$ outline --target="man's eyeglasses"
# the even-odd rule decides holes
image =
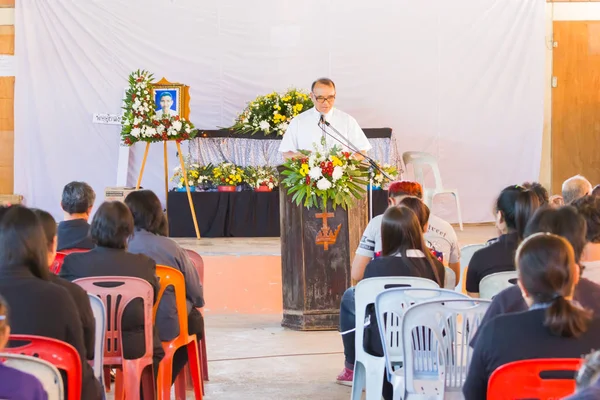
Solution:
[[[326,101],[331,104],[335,99],[335,95],[331,95],[333,96],[326,96],[328,97],[320,96],[316,96],[315,98],[318,103],[322,104],[326,102]]]

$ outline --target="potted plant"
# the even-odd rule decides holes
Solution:
[[[187,179],[190,191],[193,192],[196,190],[196,185],[201,183],[200,174],[198,170],[201,167],[197,164],[191,162],[191,158],[188,154],[185,158],[184,163],[187,176]],[[186,191],[185,185],[185,181],[180,164],[173,169],[173,175],[170,180],[176,184],[175,189],[177,191]]]
[[[218,191],[223,192],[235,192],[238,185],[242,183],[244,175],[243,169],[239,168],[234,163],[224,162],[213,168],[212,174],[213,176],[213,183],[217,185]]]
[[[273,190],[278,185],[277,176],[277,172],[274,167],[268,166],[262,166],[258,167],[252,166],[248,166],[245,171],[246,182],[257,192],[269,192]]]
[[[375,174],[373,180],[372,190],[380,190],[390,182],[390,180],[384,176],[381,172],[375,170]],[[382,170],[393,180],[397,179],[398,172],[396,167],[389,164],[382,164],[384,165],[379,165]]]

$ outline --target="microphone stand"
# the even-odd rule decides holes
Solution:
[[[373,191],[373,178],[375,174],[375,171],[379,171],[386,178],[391,181],[391,177],[381,168],[377,164],[375,160],[360,151],[349,139],[344,136],[321,115],[321,119],[319,120],[318,125],[323,132],[330,137],[348,148],[355,153],[361,156],[368,162],[369,166],[369,220],[373,219],[373,203],[372,199]],[[324,125],[332,129],[333,131],[338,137],[333,135],[325,129],[322,125]],[[342,138],[346,143],[339,139]]]

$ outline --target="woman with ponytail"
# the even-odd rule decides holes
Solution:
[[[495,203],[496,225],[501,234],[496,240],[490,241],[486,247],[475,252],[468,266],[466,281],[466,290],[471,297],[479,297],[479,283],[485,276],[495,273],[515,270],[514,259],[515,252],[520,242],[523,238],[523,234],[528,221],[540,205],[538,197],[535,192],[518,185],[504,188]]]
[[[517,250],[516,260],[518,275],[518,285],[526,302],[529,307],[529,311],[498,316],[483,326],[479,332],[468,374],[462,390],[467,400],[476,400],[485,399],[489,377],[498,367],[514,361],[547,358],[577,358],[600,346],[600,320],[592,318],[592,313],[572,301],[575,286],[579,279],[579,268],[575,261],[574,250],[570,243],[564,238],[553,234],[537,233],[524,240]]]

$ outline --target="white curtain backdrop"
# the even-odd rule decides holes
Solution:
[[[15,191],[24,195],[29,205],[44,208],[59,216],[61,187],[72,179],[90,182],[102,200],[103,188],[115,185],[119,147],[119,126],[91,124],[93,113],[119,113],[128,73],[139,68],[152,71],[156,77],[191,85],[191,120],[202,129],[229,126],[246,102],[261,94],[290,87],[307,88],[316,77],[329,76],[337,83],[338,107],[353,115],[363,127],[393,127],[401,152],[411,150],[429,151],[438,157],[445,187],[459,188],[466,222],[490,221],[493,199],[504,186],[538,178],[543,120],[544,2],[539,0],[253,0],[87,0],[29,0],[16,2],[16,54],[18,58],[15,99]],[[163,195],[162,145],[152,145],[142,185]],[[128,184],[135,184],[144,144],[131,149]],[[455,221],[450,199],[440,199],[433,208],[438,215]],[[175,151],[171,145],[170,166],[176,165]]]

